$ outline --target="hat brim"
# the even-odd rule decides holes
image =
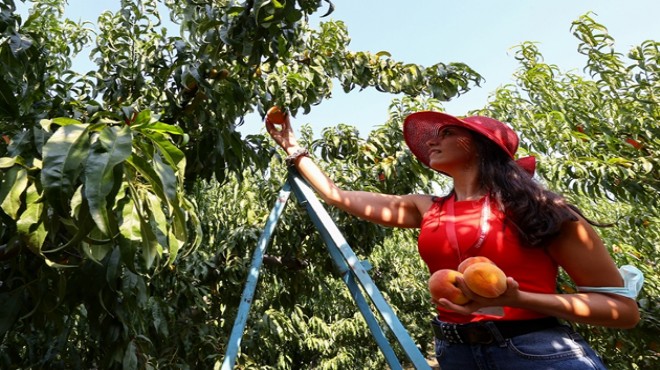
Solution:
[[[430,111],[423,111],[409,114],[404,121],[403,128],[404,140],[413,154],[424,164],[430,167],[429,147],[427,143],[432,139],[437,138],[440,130],[448,126],[456,126],[465,128],[472,131],[479,132],[479,130],[471,123],[445,113]]]
[[[438,137],[440,130],[448,126],[462,127],[485,137],[501,148],[513,160],[520,140],[514,130],[505,124],[495,119],[482,116],[472,116],[461,119],[445,113],[432,111],[423,111],[410,114],[404,121],[403,128],[404,139],[413,154],[426,166],[430,167],[430,152],[429,141]],[[516,162],[529,173],[533,175],[535,168],[535,159],[524,158]]]

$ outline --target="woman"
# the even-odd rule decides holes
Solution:
[[[533,178],[534,158],[513,159],[518,147],[518,136],[507,125],[487,117],[469,117],[462,119],[440,112],[417,112],[406,117],[403,128],[405,141],[414,155],[425,165],[452,178],[453,188],[449,195],[442,197],[426,195],[389,195],[340,189],[315,164],[306,150],[299,146],[287,116],[281,128],[266,118],[268,134],[288,153],[287,162],[297,168],[324,201],[356,216],[385,226],[419,228],[418,249],[431,274],[439,269],[456,269],[460,262],[471,256],[486,256],[507,274],[507,290],[498,298],[485,298],[471,292],[460,277],[457,284],[470,301],[462,306],[443,298],[434,302],[438,313],[432,324],[436,340],[436,356],[442,369],[604,369],[602,362],[584,340],[568,326],[560,324],[556,319],[615,328],[632,328],[639,322],[639,312],[633,294],[625,294],[624,281],[603,243],[588,221],[560,196],[544,189]],[[565,270],[581,291],[574,294],[559,294],[555,290],[559,267]]]

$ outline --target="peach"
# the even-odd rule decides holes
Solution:
[[[507,287],[506,276],[502,270],[493,263],[485,262],[478,262],[467,267],[463,273],[464,280],[469,289],[475,293],[483,297],[494,298],[499,296],[505,292]]]
[[[640,149],[644,146],[640,142],[632,138],[629,137],[625,139],[625,141],[636,149]]]
[[[272,106],[267,112],[267,117],[269,121],[275,124],[279,124],[280,125],[284,123],[286,119],[286,114],[287,114],[284,110],[277,106]]]
[[[441,298],[445,298],[454,303],[460,305],[466,304],[470,301],[457,286],[457,278],[463,276],[463,274],[455,270],[449,269],[442,269],[433,273],[429,279],[428,283],[431,296],[435,301]]]
[[[475,263],[482,262],[493,263],[489,258],[482,256],[472,256],[474,257],[469,257],[462,261],[458,266],[457,270],[462,273],[464,273],[467,268],[471,265]]]

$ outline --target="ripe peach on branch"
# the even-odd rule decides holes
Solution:
[[[284,110],[277,106],[272,106],[267,112],[266,116],[268,121],[272,122],[272,123],[281,125],[285,122],[287,114]]]

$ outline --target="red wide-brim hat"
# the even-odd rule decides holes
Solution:
[[[428,142],[432,139],[438,137],[440,130],[447,126],[458,126],[483,135],[501,148],[507,155],[513,159],[518,148],[519,140],[518,135],[506,124],[492,118],[481,116],[474,116],[459,118],[445,113],[432,111],[423,111],[408,115],[404,121],[403,128],[404,139],[413,154],[426,166],[430,167]],[[535,157],[526,157],[515,161],[529,173],[533,175],[535,170]]]

